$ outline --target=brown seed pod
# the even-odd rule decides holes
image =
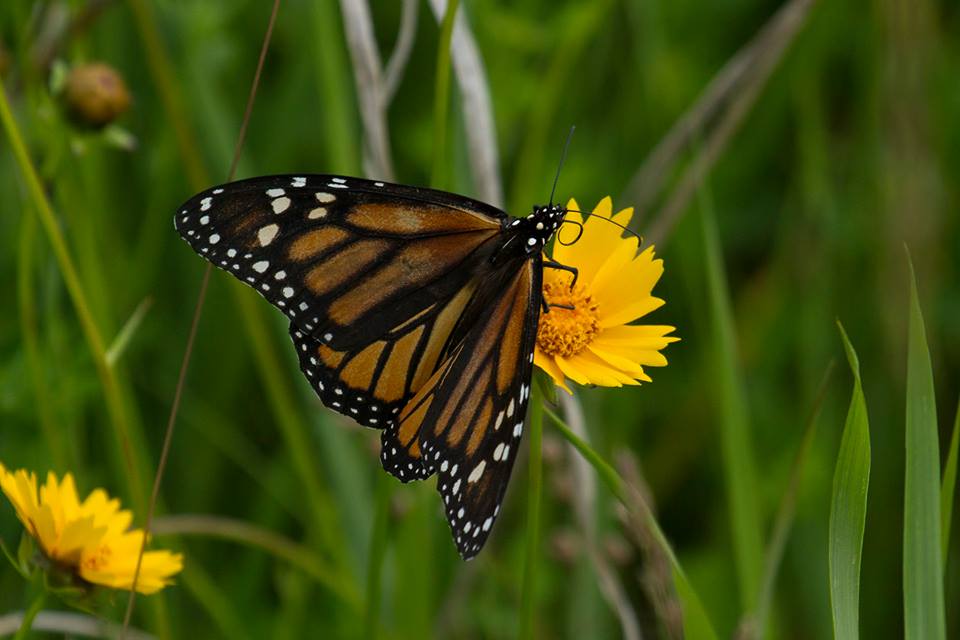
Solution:
[[[99,129],[111,122],[129,108],[131,98],[123,79],[115,69],[104,63],[91,63],[75,66],[68,74],[63,96],[66,107],[73,120],[79,124]]]

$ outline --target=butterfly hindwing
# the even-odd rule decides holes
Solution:
[[[487,204],[441,192],[353,178],[319,175],[262,177],[223,185],[198,194],[179,209],[175,222],[178,232],[203,257],[248,284],[287,315],[300,331],[339,351],[368,345],[436,303],[454,296],[471,279],[493,250],[505,214]]]
[[[502,285],[501,294],[467,335],[444,369],[440,371],[429,407],[424,412],[418,442],[426,472],[437,473],[437,484],[458,550],[464,558],[473,557],[482,547],[498,514],[519,447],[530,390],[533,352],[540,304],[542,271],[541,258],[530,259]]]

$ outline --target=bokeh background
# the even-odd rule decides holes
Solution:
[[[676,326],[682,341],[666,349],[670,365],[638,389],[578,389],[589,441],[647,494],[719,637],[741,633],[776,514],[784,502],[795,510],[774,584],[768,637],[796,639],[832,636],[827,554],[832,479],[853,384],[835,321],[841,319],[860,357],[873,446],[862,572],[861,636],[901,638],[905,399],[909,274],[904,244],[913,256],[933,366],[943,461],[960,395],[960,4],[944,0],[876,0],[872,2],[599,0],[590,2],[464,0],[462,8],[482,66],[468,73],[457,65],[458,36],[440,187],[498,201],[515,215],[547,199],[567,129],[577,127],[557,193],[588,206],[611,194],[615,207],[638,206],[634,228],[656,243],[667,270],[656,292],[668,302],[651,320]],[[104,372],[98,365],[6,136],[0,139],[0,458],[7,467],[75,472],[82,492],[102,485],[134,508],[142,521],[204,266],[172,230],[172,215],[179,202],[226,177],[272,3],[244,0],[6,1],[0,5],[0,74],[76,269],[93,325],[107,347],[127,327]],[[457,556],[431,483],[402,487],[385,478],[376,459],[376,436],[322,408],[300,376],[282,317],[219,271],[210,282],[158,510],[159,543],[185,551],[188,566],[174,589],[139,602],[134,625],[164,637],[358,637],[370,623],[365,593],[379,593],[379,633],[386,638],[508,638],[517,633],[526,537],[526,453],[519,459],[501,518],[483,554],[466,565]],[[398,182],[428,184],[436,162],[434,102],[439,26],[431,3],[288,0],[281,7],[236,176],[291,172],[382,173],[386,157]],[[537,637],[623,638],[623,618],[634,615],[645,638],[677,638],[677,606],[665,562],[645,532],[625,522],[612,496],[577,473],[576,457],[547,425]],[[111,66],[127,84],[131,105],[103,130],[85,127],[67,114],[65,80],[72,69],[94,61]],[[378,77],[392,56],[406,13],[411,49],[388,104],[379,78],[366,77],[357,46],[366,7],[372,20]],[[948,630],[960,633],[960,561],[952,554],[945,573]],[[24,584],[0,564],[0,614],[25,607]],[[21,532],[11,507],[0,506],[0,537],[13,547]],[[275,536],[261,546],[231,538],[239,522]],[[786,492],[805,433],[812,434],[793,498]],[[745,488],[748,518],[731,509],[730,486]],[[129,431],[132,472],[117,443],[120,424]],[[626,597],[616,606],[604,596],[605,583]],[[755,541],[745,559],[733,552],[742,540]],[[123,596],[105,616],[121,618]]]

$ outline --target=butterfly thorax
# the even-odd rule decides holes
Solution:
[[[545,205],[543,206],[534,206],[532,212],[523,218],[515,218],[505,221],[504,227],[505,233],[501,251],[513,256],[520,256],[524,257],[541,252],[546,244],[554,234],[562,223],[567,209],[559,205]]]

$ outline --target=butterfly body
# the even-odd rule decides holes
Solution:
[[[459,551],[467,559],[480,550],[497,515],[518,449],[530,390],[534,344],[542,299],[542,251],[563,220],[565,209],[555,205],[536,207],[524,218],[511,218],[495,207],[464,197],[433,190],[331,175],[289,175],[255,178],[218,186],[192,197],[176,213],[175,228],[198,254],[252,287],[287,316],[302,371],[324,404],[368,427],[381,429],[381,461],[385,469],[403,482],[435,476]]]

